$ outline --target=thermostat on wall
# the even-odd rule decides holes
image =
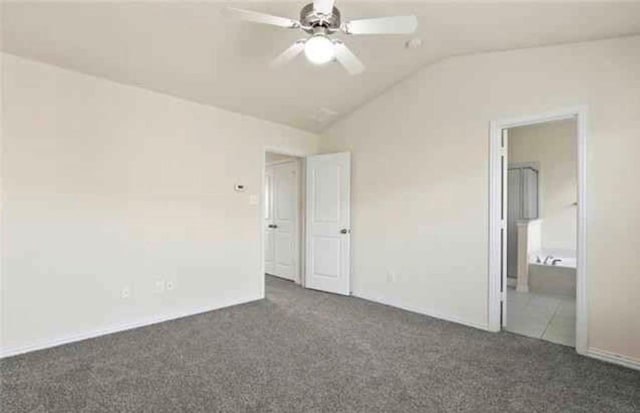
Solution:
[[[245,190],[245,185],[241,184],[236,184],[234,188],[236,192],[244,192]]]

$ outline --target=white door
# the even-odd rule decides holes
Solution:
[[[265,241],[264,245],[265,249],[265,272],[268,274],[273,274],[275,270],[274,230],[272,230],[273,212],[273,169],[268,167],[267,167],[265,171],[265,224],[264,228],[265,234]]]
[[[508,175],[508,129],[503,129],[501,139],[501,185],[502,189],[501,200],[501,327],[507,327],[507,287],[508,257],[508,243],[510,239],[507,229],[508,203],[509,196]]]
[[[269,274],[296,281],[298,280],[298,251],[299,231],[298,217],[299,181],[298,162],[294,161],[266,167],[265,197],[266,211],[265,229],[266,233],[265,252],[265,271]]]
[[[307,225],[306,238],[306,264],[305,287],[346,295],[350,295],[350,153],[338,153],[307,157],[307,176],[306,221]]]

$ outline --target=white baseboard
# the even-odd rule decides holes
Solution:
[[[640,359],[637,359],[603,350],[598,349],[594,348],[589,348],[586,353],[586,356],[594,358],[603,361],[619,365],[640,371]]]
[[[352,295],[362,299],[386,305],[408,311],[447,321],[482,330],[489,331],[489,327],[488,324],[482,324],[466,320],[459,317],[430,310],[426,311],[413,306],[408,306],[392,299],[385,297],[378,297],[363,293],[357,293],[353,292]]]
[[[147,326],[163,322],[191,316],[216,310],[223,308],[246,303],[262,299],[264,297],[249,297],[251,298],[232,299],[216,305],[207,306],[203,306],[145,318],[130,322],[113,325],[106,327],[89,331],[71,334],[51,339],[42,340],[24,345],[0,348],[0,358],[4,358],[35,351],[55,347],[66,344],[133,329]]]

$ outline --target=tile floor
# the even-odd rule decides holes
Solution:
[[[575,299],[570,297],[532,293],[520,293],[509,287],[507,294],[507,325],[506,330],[514,333],[536,338],[568,346],[575,347],[575,328],[576,322]]]

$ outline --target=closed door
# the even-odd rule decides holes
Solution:
[[[350,241],[351,237],[350,220],[350,153],[338,153],[307,157],[306,204],[306,217],[307,227],[305,287],[346,295],[350,295]]]
[[[298,281],[298,249],[299,231],[298,216],[299,180],[298,163],[295,161],[266,167],[265,182],[265,268],[266,273],[288,279]]]

